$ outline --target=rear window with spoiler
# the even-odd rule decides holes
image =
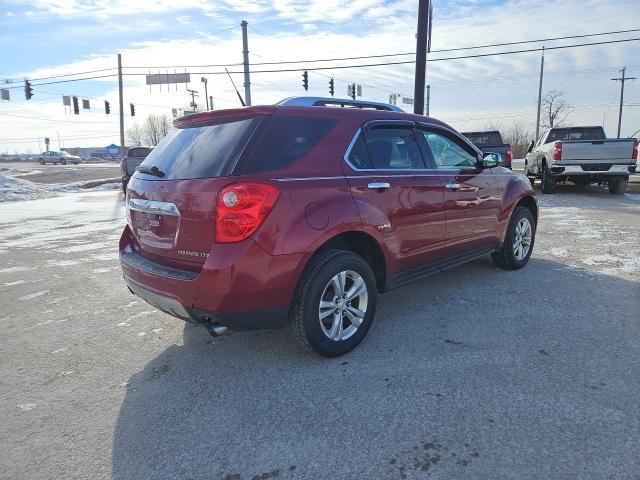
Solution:
[[[237,119],[210,125],[176,129],[165,137],[138,168],[137,177],[152,180],[171,180],[208,178],[241,174],[249,174],[276,171],[298,160],[332,129],[337,120],[332,119],[277,115]]]

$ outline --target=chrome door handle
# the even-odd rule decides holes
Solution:
[[[461,185],[457,183],[450,183],[452,182],[445,184],[445,188],[449,189],[450,190],[457,190],[461,188]]]
[[[390,184],[386,182],[372,182],[368,184],[368,188],[371,189],[377,190],[384,189],[388,189],[390,188]]]

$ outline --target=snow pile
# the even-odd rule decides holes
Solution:
[[[119,182],[109,181],[105,183],[95,182],[80,182],[65,184],[41,184],[28,181],[21,178],[12,177],[0,174],[0,202],[6,202],[32,200],[55,197],[67,193],[83,191],[110,190],[115,190],[121,187]],[[87,189],[88,184],[93,185]]]
[[[6,202],[26,200],[32,200],[52,197],[56,195],[46,186],[41,184],[37,184],[26,180],[10,177],[0,174],[0,202]]]

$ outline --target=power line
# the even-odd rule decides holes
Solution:
[[[109,75],[105,75],[88,77],[62,80],[32,84],[33,87],[38,86],[56,84],[74,82],[78,81],[98,79],[105,78],[117,77],[117,74],[111,74]],[[22,86],[14,86],[10,87],[5,88],[10,89],[22,88]]]
[[[100,69],[81,72],[70,73],[66,74],[53,75],[48,77],[32,78],[27,78],[31,81],[38,81],[51,79],[62,78],[72,76],[83,75],[102,72],[116,70],[116,68],[108,68],[104,69]],[[9,79],[4,82],[9,84],[22,82],[22,80],[17,80]]]
[[[622,30],[589,34],[575,35],[528,40],[512,42],[507,42],[454,48],[434,50],[430,53],[437,53],[468,50],[494,47],[526,44],[569,39],[581,38],[635,32],[640,31],[640,29],[630,29],[626,30]],[[299,59],[288,61],[277,61],[255,62],[251,65],[269,65],[317,63],[321,62],[354,60],[380,58],[415,55],[415,52],[405,52],[403,53],[396,53],[345,57],[314,59],[303,60]],[[220,64],[178,66],[167,66],[127,67],[128,68],[202,68],[232,66],[243,65],[241,63],[235,64],[220,65]]]
[[[415,60],[407,60],[405,61],[382,62],[376,63],[322,66],[318,67],[305,67],[305,70],[311,71],[359,68],[411,64],[415,64]],[[542,51],[542,47],[535,48],[498,52],[438,58],[430,58],[427,62],[432,62],[478,58],[533,52]],[[545,50],[554,50],[590,46],[611,44],[628,42],[640,40],[640,37],[633,38],[576,44],[546,47]],[[252,70],[251,74],[258,73],[275,73],[298,72],[301,68],[284,68],[282,69]],[[223,71],[215,72],[195,71],[197,72],[187,72],[194,75],[225,75],[228,73]],[[125,73],[126,76],[144,76],[147,74],[141,73]],[[228,71],[232,74],[242,74],[244,71]]]
[[[45,121],[49,121],[61,123],[71,123],[94,124],[111,124],[115,122],[111,121],[84,121],[64,120],[54,119],[48,118],[34,117],[22,115],[3,113],[5,112],[0,112],[0,115],[19,118],[23,118],[33,120]]]

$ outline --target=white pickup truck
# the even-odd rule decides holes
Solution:
[[[552,128],[544,131],[536,141],[531,141],[525,161],[525,173],[533,185],[535,178],[541,178],[543,193],[553,193],[558,182],[569,181],[579,185],[607,183],[610,193],[623,194],[627,187],[629,175],[636,173],[638,150],[638,141],[632,138],[624,139],[607,139],[603,128],[599,126],[588,126],[586,127],[564,127]]]

